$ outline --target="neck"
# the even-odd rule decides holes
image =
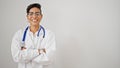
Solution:
[[[39,25],[35,26],[30,26],[30,30],[34,35],[36,31],[37,32],[39,28]]]

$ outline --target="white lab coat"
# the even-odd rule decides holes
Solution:
[[[45,37],[43,40],[42,36],[43,38],[43,31],[41,30],[38,38],[37,35],[38,32],[36,32],[33,36],[33,34],[30,30],[30,29],[27,30],[25,42],[25,47],[28,49],[24,50],[21,50],[21,46],[23,46],[22,41],[23,36],[25,29],[21,29],[17,32],[16,32],[12,40],[11,49],[13,60],[18,63],[18,68],[52,68],[52,65],[54,61],[55,52],[56,48],[55,43],[55,38],[54,34],[50,31],[46,29],[45,30]],[[46,49],[46,53],[42,52],[39,56],[38,49],[42,49],[40,48],[44,48]]]

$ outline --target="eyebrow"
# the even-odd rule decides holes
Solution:
[[[31,13],[41,13],[39,12],[28,12]]]

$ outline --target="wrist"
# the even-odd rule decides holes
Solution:
[[[41,54],[40,51],[40,49],[38,49],[39,56]]]

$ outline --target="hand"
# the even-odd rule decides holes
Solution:
[[[38,49],[38,52],[40,56],[40,49]]]
[[[25,50],[27,48],[23,46],[22,45],[21,50]]]
[[[41,49],[38,49],[39,54],[43,53],[42,52],[46,53],[46,52],[45,48]]]
[[[44,53],[46,53],[46,49],[44,49],[46,48],[42,49]]]

